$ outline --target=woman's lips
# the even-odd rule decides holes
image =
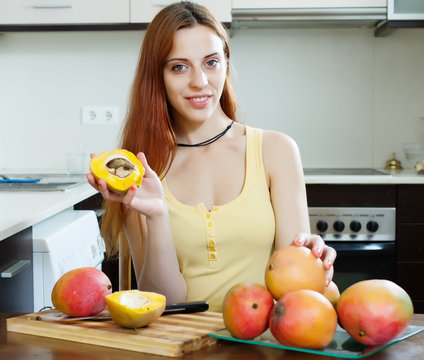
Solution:
[[[197,108],[201,108],[206,106],[210,101],[211,97],[210,95],[202,95],[204,96],[188,97],[187,99],[189,103],[193,106]]]

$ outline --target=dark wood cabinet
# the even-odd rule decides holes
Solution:
[[[394,207],[396,204],[396,185],[355,185],[347,184],[333,185],[309,184],[305,187],[307,188],[308,206],[327,207]]]
[[[423,279],[424,275],[424,185],[405,185],[397,185],[397,222],[396,226],[397,254],[397,281],[399,285],[405,289],[412,298],[415,312],[424,313],[424,283]]]
[[[402,223],[420,223],[424,224],[424,185],[397,185],[397,222]]]
[[[399,239],[398,243],[397,252],[397,260],[400,262],[424,262],[424,223],[407,223],[397,222],[396,236],[398,240]],[[420,273],[424,276],[424,272]]]

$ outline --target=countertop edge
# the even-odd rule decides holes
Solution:
[[[391,184],[395,185],[406,184],[424,184],[424,175],[412,174],[396,174],[392,175],[305,175],[304,180],[306,184],[373,184],[380,185]]]
[[[49,196],[51,200],[47,204],[43,204],[35,211],[31,214],[22,214],[19,221],[12,222],[9,224],[4,224],[0,221],[0,241],[1,241],[21,231],[62,211],[67,209],[97,193],[97,191],[87,183],[88,184],[82,184],[65,192],[50,192]],[[35,194],[31,192],[30,191],[25,194]],[[36,194],[42,194],[40,191]],[[54,201],[56,197],[58,201]]]

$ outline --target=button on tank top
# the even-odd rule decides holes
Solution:
[[[178,201],[169,190],[164,179],[163,185],[168,206],[171,226],[180,268],[187,284],[188,292],[186,301],[208,301],[210,311],[222,311],[223,300],[228,290],[234,285],[243,281],[250,281],[264,285],[265,268],[273,249],[275,233],[275,220],[266,179],[262,156],[262,130],[246,126],[246,168],[244,185],[238,197],[232,201],[223,205],[215,206],[209,212],[203,203],[193,206],[186,205]]]

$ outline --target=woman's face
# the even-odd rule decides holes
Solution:
[[[167,98],[172,108],[173,121],[204,121],[212,117],[220,108],[220,99],[225,81],[227,69],[227,61],[224,54],[223,43],[214,31],[203,25],[195,25],[195,26],[179,30],[175,33],[173,47],[164,66],[164,81]]]

